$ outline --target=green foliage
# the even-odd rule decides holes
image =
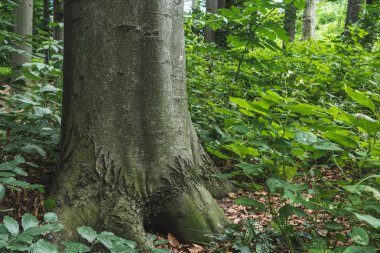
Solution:
[[[220,11],[220,20],[224,20],[224,26],[215,27],[230,31],[226,47],[216,47],[212,45],[204,45],[193,31],[195,26],[194,22],[188,23],[187,62],[191,112],[199,134],[207,149],[220,165],[231,164],[229,172],[215,176],[231,179],[238,186],[252,191],[266,191],[270,195],[264,204],[252,198],[238,198],[235,203],[249,207],[252,211],[270,214],[273,218],[271,229],[281,236],[283,244],[292,252],[306,250],[313,252],[359,252],[373,252],[380,246],[378,239],[379,191],[377,176],[380,163],[380,119],[379,115],[380,97],[378,65],[380,53],[378,49],[369,51],[359,43],[347,43],[339,39],[330,39],[289,44],[281,51],[279,39],[286,39],[272,33],[277,31],[264,21],[254,31],[249,28],[252,17],[249,8],[260,4],[249,1],[245,6]],[[305,221],[305,228],[300,232],[289,222],[291,217],[298,217]],[[252,239],[248,243],[236,245],[236,251],[247,252],[253,249],[256,242]],[[262,38],[271,39],[277,45],[259,43],[255,38],[257,31],[263,31]],[[270,12],[274,21],[277,5],[263,5],[263,14]],[[324,176],[327,172],[334,174],[337,179],[325,182]],[[328,237],[318,234],[320,228],[327,230]],[[280,207],[276,206],[271,198],[280,198]],[[321,221],[318,214],[328,215],[328,220]],[[348,224],[351,230],[348,234],[342,232]],[[343,223],[342,218],[350,220],[349,224]],[[346,247],[338,247],[338,242],[343,243]],[[314,215],[306,215],[307,210]]]
[[[91,252],[92,248],[97,247],[97,245],[101,245],[111,253],[130,253],[137,252],[135,242],[123,239],[109,232],[102,232],[99,234],[90,227],[81,227],[77,229],[79,235],[89,243],[89,245],[79,242],[64,242],[60,245],[56,245],[45,239],[48,233],[52,238],[57,233],[63,230],[64,228],[58,221],[57,215],[53,213],[46,213],[44,216],[44,221],[40,222],[37,218],[30,214],[24,214],[21,220],[21,224],[14,219],[6,215],[3,222],[0,226],[0,252],[9,253],[15,252],[48,253],[78,253]]]

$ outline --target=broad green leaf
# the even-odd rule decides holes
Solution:
[[[97,235],[96,231],[91,228],[86,226],[83,226],[77,229],[77,230],[80,235],[89,242],[92,243],[94,242],[97,237]]]
[[[36,217],[30,214],[27,213],[22,216],[22,220],[21,223],[24,230],[24,231],[28,229],[29,228],[38,226],[39,222]]]
[[[379,228],[380,226],[380,219],[378,219],[370,215],[355,213],[354,213],[357,218],[358,219],[367,223],[373,227],[375,228]]]
[[[241,169],[248,175],[259,175],[263,173],[261,165],[257,165],[243,162],[241,163],[235,165],[235,166]]]
[[[352,193],[359,194],[359,195],[363,192],[365,192],[372,193],[375,198],[380,201],[380,192],[376,189],[370,186],[366,185],[348,185],[346,186],[342,186],[345,190]]]
[[[324,140],[318,140],[316,143],[312,144],[312,147],[318,150],[333,151],[341,151],[342,149],[334,143],[328,142]]]
[[[342,252],[345,253],[376,253],[377,251],[378,250],[374,247],[370,246],[351,246],[347,248]]]
[[[226,160],[231,159],[230,157],[218,151],[213,149],[210,147],[206,147],[206,150],[210,153],[216,156],[217,157],[222,158],[220,159],[224,159]]]
[[[51,223],[54,223],[58,221],[58,219],[57,214],[50,212],[46,213],[44,215],[44,221]]]
[[[37,153],[41,155],[42,157],[46,157],[46,151],[44,149],[37,145],[33,144],[27,144],[20,148],[25,152],[31,154],[37,154]]]
[[[251,207],[257,209],[259,211],[265,211],[266,209],[265,205],[258,201],[252,198],[246,197],[242,197],[235,200],[235,202],[236,204]]]
[[[363,228],[354,226],[352,229],[352,232],[349,233],[350,238],[355,242],[361,245],[366,246],[369,244],[369,237],[367,233]]]
[[[327,222],[323,225],[325,225],[325,227],[331,230],[338,230],[336,231],[343,230],[345,228],[342,224],[335,222]]]
[[[50,92],[55,93],[61,90],[49,84],[48,84],[44,86],[39,90],[44,93],[45,92]]]
[[[35,72],[27,68],[24,68],[22,71],[22,72],[26,78],[31,80],[36,81],[40,80],[41,78],[38,73]]]
[[[373,101],[369,98],[367,96],[364,92],[361,92],[357,90],[353,90],[353,89],[347,86],[345,86],[344,89],[348,95],[358,103],[363,106],[364,106],[368,108],[372,110],[371,111],[375,113],[375,105]]]
[[[84,244],[76,242],[63,242],[62,244],[66,247],[66,251],[63,252],[72,253],[81,253],[90,252],[91,250],[91,248]]]
[[[354,148],[358,147],[359,143],[358,145],[357,141],[350,137],[351,136],[340,134],[342,133],[334,132],[325,132],[323,135],[323,137],[330,141],[334,142],[345,147]]]
[[[316,135],[310,132],[299,131],[295,133],[294,141],[295,141],[302,144],[306,145],[310,145],[316,142],[317,142],[318,138]]]
[[[24,157],[20,155],[17,155],[14,157],[14,161],[18,163],[18,164],[22,164],[26,162],[25,158]]]
[[[285,205],[281,207],[279,211],[279,218],[284,221],[288,219],[293,214],[299,217],[302,217],[307,215],[300,209],[296,207],[289,205]]]
[[[30,249],[30,253],[59,253],[59,251],[57,247],[53,244],[42,239],[40,239],[35,243],[31,245]]]
[[[19,225],[17,221],[11,217],[7,216],[5,216],[3,222],[5,227],[9,232],[11,235],[15,236],[19,234]]]

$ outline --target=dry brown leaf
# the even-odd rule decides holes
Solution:
[[[227,193],[227,196],[232,199],[236,199],[237,198],[237,194],[232,192],[231,193]]]
[[[181,244],[179,242],[170,232],[168,235],[168,241],[171,246],[175,248],[179,248]]]

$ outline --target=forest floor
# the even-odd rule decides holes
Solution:
[[[267,212],[260,212],[248,207],[236,204],[235,199],[242,197],[247,197],[252,198],[267,206],[269,197],[266,191],[258,191],[252,192],[239,190],[236,192],[227,193],[222,199],[218,200],[218,203],[228,217],[232,224],[241,224],[251,219],[258,230],[264,230],[270,226],[273,220],[272,216]],[[24,190],[20,191],[10,191],[0,207],[0,216],[8,215],[20,220],[23,213],[30,213],[42,219],[44,213],[47,212],[46,207],[47,205],[45,197],[46,193],[35,190]],[[170,232],[168,235],[156,234],[155,246],[159,249],[166,249],[178,253],[192,253],[219,252],[230,253],[234,252],[232,242],[226,240],[206,246],[198,244],[185,245],[180,243]],[[37,168],[25,168],[29,176],[21,179],[33,184],[39,184],[43,185],[47,188],[52,184],[52,180],[56,171],[56,164],[52,162],[44,162],[44,165]],[[299,231],[303,230],[307,221],[305,217],[298,217],[294,215],[289,220],[289,224]],[[308,215],[314,215],[315,221],[321,224],[325,221],[329,219],[328,215],[321,213],[316,214],[311,210],[303,210]],[[338,180],[337,175],[331,170],[324,170],[322,180],[327,180],[331,181]],[[274,209],[278,210],[283,203],[278,195],[271,195],[270,200]],[[326,237],[329,232],[321,227],[317,232],[320,236]],[[302,177],[297,179],[299,183],[308,182],[309,178]],[[275,252],[287,252],[286,248],[280,247],[275,248]],[[349,221],[340,220],[341,224],[347,224],[347,233],[349,230]]]

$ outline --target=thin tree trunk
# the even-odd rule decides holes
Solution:
[[[44,25],[44,29],[48,34],[50,31],[49,27],[50,19],[50,0],[44,0],[44,10],[43,15]],[[51,50],[47,49],[45,51],[45,64],[49,64],[50,55],[50,51]]]
[[[295,40],[296,26],[296,7],[294,6],[294,2],[291,3],[285,6],[284,23],[284,29],[287,33],[289,37],[289,41],[292,42]]]
[[[205,43],[215,43],[216,39],[215,35],[215,31],[210,27],[205,27],[205,32],[204,39]],[[218,8],[218,0],[206,0],[206,12],[211,13],[216,13]]]
[[[65,3],[65,38],[63,116],[62,120],[60,172],[51,196],[59,202],[58,214],[70,235],[78,226],[88,225],[100,230],[109,230],[121,236],[142,242],[147,227],[174,233],[176,237],[185,242],[207,240],[206,234],[221,232],[223,226],[229,222],[209,192],[217,195],[228,189],[228,185],[210,176],[217,171],[200,145],[192,125],[187,105],[184,65],[183,1],[176,3],[171,0],[150,1],[132,0],[105,0],[71,1]]]
[[[345,30],[347,30],[349,25],[350,25],[357,22],[358,21],[361,10],[361,9],[363,2],[362,0],[348,0],[346,16],[345,25]]]
[[[63,21],[63,0],[54,0],[53,3],[53,21],[56,23],[62,23]],[[60,41],[63,40],[63,29],[59,26],[55,26],[53,29],[53,38]]]
[[[15,22],[14,33],[20,36],[21,39],[15,43],[14,47],[18,50],[22,50],[22,53],[16,52],[12,53],[12,64],[13,68],[12,81],[13,83],[19,77],[21,73],[19,69],[24,63],[31,62],[32,56],[32,49],[31,44],[27,42],[30,41],[32,35],[33,29],[33,0],[20,0],[18,4],[15,8]],[[15,89],[12,90],[15,91]]]
[[[199,7],[199,0],[192,0],[192,9],[198,9]]]
[[[306,2],[303,14],[303,23],[302,36],[302,40],[314,39],[315,38],[316,20],[316,0],[306,0]]]

